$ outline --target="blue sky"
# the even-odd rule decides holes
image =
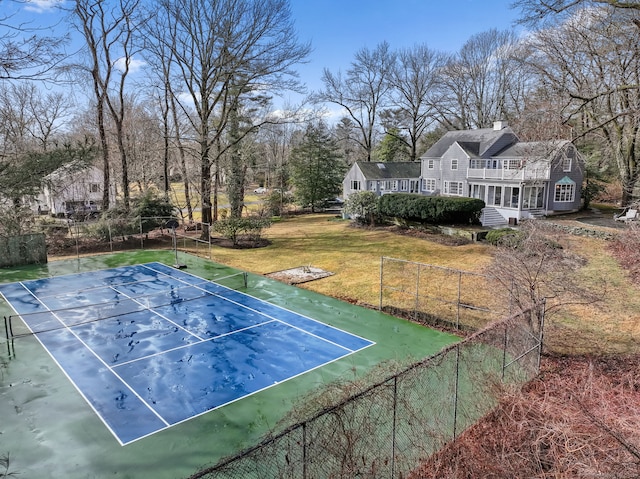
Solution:
[[[301,41],[311,41],[313,50],[309,64],[298,67],[302,79],[314,90],[321,88],[320,78],[325,67],[334,72],[347,70],[356,52],[363,47],[372,48],[386,40],[393,50],[425,43],[433,50],[455,52],[474,34],[495,28],[502,30],[511,28],[518,17],[518,11],[510,9],[511,0],[406,0],[398,2],[375,0],[290,0],[292,14]]]
[[[494,28],[502,30],[511,28],[518,16],[518,12],[509,8],[512,0],[405,0],[400,3],[378,0],[290,0],[292,15],[301,42],[310,41],[313,49],[308,63],[297,67],[301,77],[311,91],[322,89],[321,76],[325,67],[334,72],[347,70],[357,51],[364,47],[372,49],[386,40],[394,50],[425,42],[431,49],[446,52],[455,52],[474,34]],[[65,0],[28,0],[21,2],[0,0],[0,7],[5,13],[17,12],[12,21],[37,25],[57,23],[63,17],[52,8],[57,4],[65,4]],[[55,30],[67,30],[64,25],[58,24]],[[300,98],[293,95],[292,102]]]

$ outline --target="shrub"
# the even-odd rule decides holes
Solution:
[[[213,231],[218,233],[225,238],[230,240],[234,246],[239,244],[240,239],[244,236],[248,240],[255,243],[260,240],[264,229],[271,226],[271,222],[268,218],[254,217],[247,217],[237,218],[229,217],[215,222],[212,226]]]
[[[437,224],[448,223],[460,224],[471,223],[478,223],[482,209],[485,205],[484,201],[473,198],[432,196],[425,196],[413,194],[402,193],[382,195],[378,203],[380,213],[385,216],[399,218],[403,220]]]
[[[372,191],[359,191],[351,194],[347,197],[343,206],[343,212],[351,218],[354,222],[364,224],[374,224],[378,216],[378,198]]]
[[[284,192],[280,190],[273,190],[264,198],[265,213],[271,216],[281,216],[286,207],[293,203],[294,199],[292,194],[289,192]]]
[[[516,230],[509,228],[502,228],[500,229],[495,229],[488,232],[486,236],[486,241],[493,245],[497,245],[502,243],[508,240],[513,241],[511,240],[517,241],[521,234]]]
[[[152,190],[148,190],[141,196],[134,199],[131,214],[132,216],[141,218],[142,232],[148,232],[163,225],[167,219],[174,216],[175,209],[168,199]]]

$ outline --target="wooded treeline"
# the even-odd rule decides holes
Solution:
[[[588,178],[601,176],[619,185],[621,202],[629,202],[637,185],[640,117],[640,11],[637,2],[584,1],[554,2],[553,8],[537,0],[516,1],[529,30],[519,37],[513,29],[492,30],[472,35],[458,52],[439,52],[418,41],[412,48],[395,49],[384,40],[373,48],[359,48],[350,64],[338,71],[324,70],[321,91],[308,92],[294,70],[312,54],[311,45],[298,39],[288,0],[75,0],[64,13],[71,37],[82,46],[71,55],[69,39],[14,25],[11,14],[0,14],[0,193],[6,206],[15,206],[23,195],[31,193],[41,174],[57,165],[66,150],[71,158],[97,162],[104,172],[103,208],[119,205],[128,210],[132,193],[153,187],[178,204],[188,220],[199,207],[204,224],[219,219],[218,197],[222,187],[228,198],[230,216],[242,215],[246,186],[256,184],[288,190],[291,179],[301,177],[300,155],[295,156],[296,175],[290,174],[291,151],[307,151],[319,136],[330,142],[329,155],[340,157],[343,169],[357,161],[414,161],[448,129],[489,128],[495,120],[506,120],[524,141],[563,138],[574,140],[588,160]],[[295,91],[306,98],[298,104],[283,106],[279,99]],[[29,191],[16,187],[16,172],[27,170]],[[326,107],[338,107],[343,115],[335,121],[326,117]],[[117,197],[111,197],[109,183],[117,185]]]

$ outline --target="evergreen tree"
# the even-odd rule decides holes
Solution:
[[[306,130],[304,137],[300,145],[293,149],[290,160],[291,174],[291,182],[294,188],[295,201],[303,207],[310,207],[312,212],[323,206],[341,192],[342,181],[347,167],[338,152],[338,146],[331,136],[325,124],[321,122],[316,124],[310,124]]]
[[[391,162],[410,161],[410,155],[408,145],[398,128],[390,128],[385,134],[382,140],[376,148],[374,152],[375,159],[378,161],[387,162]]]

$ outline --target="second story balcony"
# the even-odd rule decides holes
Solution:
[[[548,180],[550,176],[550,170],[548,162],[533,162],[527,163],[520,160],[497,161],[495,160],[472,160],[467,171],[467,178],[474,179],[491,179],[513,181]]]

